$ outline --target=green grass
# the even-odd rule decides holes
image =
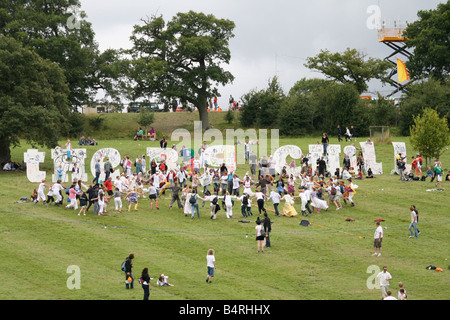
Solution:
[[[380,300],[380,290],[370,290],[365,283],[372,274],[366,272],[369,265],[386,266],[393,276],[391,287],[396,297],[398,281],[403,281],[410,300],[450,299],[450,259],[449,182],[443,182],[444,192],[426,192],[435,185],[428,182],[415,182],[401,183],[397,177],[389,174],[393,167],[393,147],[389,145],[375,145],[377,161],[383,163],[384,175],[358,181],[359,188],[355,197],[356,207],[346,206],[337,212],[332,205],[329,211],[307,217],[314,225],[307,227],[300,226],[301,215],[293,218],[270,216],[273,222],[272,245],[264,254],[257,254],[254,231],[257,208],[253,209],[254,216],[249,219],[252,223],[240,223],[241,216],[239,206],[234,207],[232,220],[227,220],[222,209],[215,221],[209,220],[209,201],[201,212],[201,218],[192,220],[176,209],[169,210],[170,192],[160,203],[161,209],[151,211],[148,200],[140,200],[139,211],[114,215],[112,203],[108,208],[109,213],[102,217],[94,216],[91,211],[86,217],[76,215],[75,211],[49,206],[13,203],[23,196],[28,197],[37,184],[30,183],[23,172],[0,173],[0,275],[3,281],[0,291],[0,299],[25,300],[43,299],[64,300],[142,299],[143,293],[138,284],[134,291],[124,290],[124,277],[119,265],[129,253],[134,252],[134,273],[136,280],[144,267],[148,267],[153,278],[163,272],[175,286],[162,288],[153,287],[150,299],[171,300],[189,299],[196,300],[239,300],[256,299],[279,300]],[[147,146],[159,146],[158,142],[136,141],[129,139],[99,139],[99,145],[86,147],[88,154],[87,165],[96,149],[112,146],[132,158],[145,152]],[[386,228],[382,257],[371,257],[375,226],[374,219],[383,218]],[[409,239],[409,206],[414,203],[420,211],[419,228],[422,232],[419,239]],[[206,284],[206,253],[209,248],[215,248],[217,263],[216,275],[211,285]],[[68,277],[67,268],[72,265],[79,266],[81,274],[81,290],[69,290],[66,285]],[[308,144],[317,142],[316,137],[280,138],[280,146],[293,143],[306,152]],[[24,144],[12,150],[12,159],[20,162],[29,145]],[[46,152],[46,160],[41,166],[49,178],[53,166],[49,150],[39,149]],[[406,137],[395,137],[392,141],[406,141],[408,155],[414,154]],[[444,153],[441,158],[447,173],[450,161],[450,154]],[[443,268],[444,272],[425,270],[431,264]],[[246,165],[239,165],[238,174],[243,175],[248,169]],[[353,218],[355,222],[346,222],[345,218]],[[300,212],[300,202],[294,205]],[[217,126],[225,124],[217,119]]]

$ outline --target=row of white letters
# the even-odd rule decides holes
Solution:
[[[51,181],[56,182],[60,177],[62,182],[67,182],[75,163],[78,168],[77,178],[88,182],[88,177],[85,169],[86,149],[73,149],[71,159],[67,160],[67,151],[60,148],[51,149],[51,157],[54,163],[54,169]],[[236,149],[234,145],[219,145],[206,148],[200,156],[199,161],[206,164],[210,167],[220,167],[224,162],[229,170],[234,171],[238,163],[236,157]],[[301,159],[303,152],[297,145],[285,145],[277,149],[272,155],[272,160],[275,164],[275,172],[280,173],[285,165],[288,174],[298,175],[302,167],[291,168],[286,161],[288,156],[294,159]],[[95,176],[95,165],[100,161],[101,173],[99,178],[103,181],[105,176],[103,163],[107,157],[115,170],[110,176],[114,178],[122,173],[118,168],[122,159],[119,151],[114,148],[102,148],[95,152],[91,159],[90,166],[91,175]],[[179,157],[177,152],[172,149],[152,148],[148,147],[146,151],[146,159],[154,160],[159,164],[163,159],[168,169],[177,169],[180,163],[192,160],[189,154],[187,158]],[[39,163],[44,162],[46,154],[36,149],[28,149],[24,156],[24,161],[27,165],[27,177],[30,182],[40,182],[46,178],[46,171],[39,171]],[[376,163],[375,149],[372,142],[360,142],[361,150],[364,158],[365,170],[371,169],[374,174],[383,174],[382,163]],[[333,174],[338,167],[342,172],[340,157],[341,146],[332,144],[327,146],[327,156],[323,157],[327,164],[327,171]],[[323,148],[321,144],[309,145],[309,154],[311,167],[315,171],[317,164],[317,160],[323,156]],[[355,146],[350,145],[343,148],[343,152],[350,160],[350,166],[357,170],[357,150]],[[394,170],[396,170],[395,157],[399,153],[406,157],[406,148],[404,142],[393,142],[394,152]],[[149,163],[145,162],[142,167],[146,168]],[[62,175],[57,172],[62,169]],[[130,159],[133,164],[135,159]]]

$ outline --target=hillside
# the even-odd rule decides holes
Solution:
[[[102,139],[115,139],[132,138],[139,129],[138,121],[139,113],[105,113],[103,114],[89,114],[85,115],[84,135],[93,137],[97,140]],[[198,112],[161,112],[159,113],[154,113],[154,121],[153,125],[159,137],[163,135],[170,136],[173,131],[177,129],[185,129],[191,132],[194,130],[193,121],[200,121]],[[226,111],[220,112],[210,112],[208,117],[212,128],[222,130],[226,128],[234,128],[238,126],[238,119],[239,113],[235,112],[235,119],[232,124],[228,124],[225,119]]]

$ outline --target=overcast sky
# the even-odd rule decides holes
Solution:
[[[438,4],[446,1],[428,0],[318,0],[314,1],[308,0],[230,0],[226,1],[208,0],[127,0],[81,0],[81,10],[87,14],[86,20],[92,24],[100,50],[126,48],[131,48],[130,36],[134,25],[142,23],[140,19],[155,14],[162,14],[167,22],[178,12],[197,11],[234,21],[236,26],[234,30],[235,37],[230,41],[231,59],[230,64],[222,66],[234,75],[235,79],[233,83],[219,89],[221,96],[218,103],[225,108],[230,94],[237,100],[244,94],[253,89],[265,89],[269,79],[277,75],[284,91],[288,92],[295,82],[303,78],[324,77],[304,67],[306,58],[317,55],[321,49],[327,49],[332,52],[341,52],[348,48],[354,48],[363,52],[368,56],[383,59],[393,51],[377,40],[377,30],[367,26],[374,22],[375,13],[370,6],[377,6],[387,27],[393,27],[395,23],[415,22],[419,10],[435,9]],[[380,91],[384,96],[392,92],[393,87],[383,87],[377,82],[370,82],[369,91]]]

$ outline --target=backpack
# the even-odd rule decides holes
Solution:
[[[127,271],[126,268],[126,263],[128,259],[128,258],[124,260],[121,265],[121,270],[123,271]]]
[[[191,195],[190,199],[189,200],[189,201],[191,204],[195,204],[196,202],[196,196],[195,194]]]
[[[335,187],[332,187],[331,190],[331,195],[336,195],[336,191]]]
[[[248,197],[246,196],[244,196],[242,200],[242,203],[244,206],[248,206]]]
[[[261,226],[259,234],[259,236],[265,236],[265,233],[264,228],[261,224],[260,226]]]

